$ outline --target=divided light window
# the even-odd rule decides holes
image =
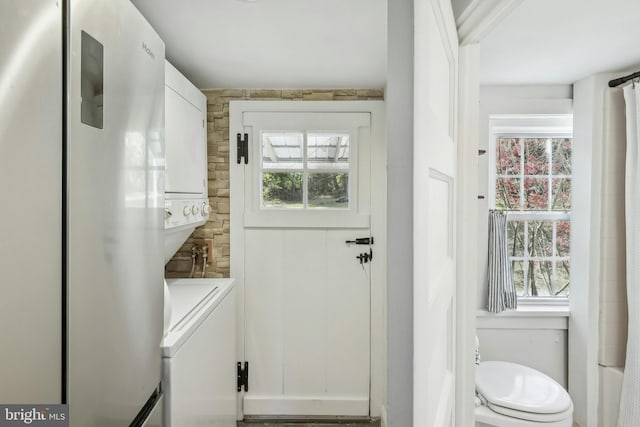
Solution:
[[[528,136],[514,135],[495,135],[494,207],[507,213],[508,248],[516,288],[520,299],[568,297],[570,292],[570,257],[571,166],[572,140],[571,136],[543,135]]]
[[[300,131],[301,132],[261,132],[261,208],[296,209],[349,209],[350,205],[349,183],[350,179],[350,138],[349,133]]]

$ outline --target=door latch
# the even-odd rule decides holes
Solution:
[[[374,243],[374,238],[372,237],[367,237],[365,238],[357,238],[353,240],[348,240],[344,242],[347,244],[366,245],[373,245]]]
[[[370,261],[372,261],[373,257],[373,253],[371,248],[368,253],[365,252],[360,254],[357,256],[356,257],[360,262],[361,265],[368,263]]]

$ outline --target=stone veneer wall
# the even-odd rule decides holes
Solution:
[[[189,277],[191,266],[191,250],[194,239],[209,239],[213,240],[212,257],[209,261],[204,276],[210,278],[229,277],[230,269],[230,212],[229,185],[229,100],[308,100],[312,101],[357,100],[383,100],[384,89],[305,89],[301,90],[229,89],[203,91],[207,98],[207,139],[208,161],[208,184],[209,202],[212,208],[209,220],[204,226],[198,227],[165,267],[165,275],[169,278],[182,278]],[[194,277],[201,277],[201,258],[199,260]]]

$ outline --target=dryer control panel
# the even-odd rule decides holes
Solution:
[[[194,199],[165,199],[164,219],[165,229],[186,226],[194,227],[205,223],[208,219],[211,208],[208,199],[202,198]]]

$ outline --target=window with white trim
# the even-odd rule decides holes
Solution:
[[[507,215],[507,235],[509,255],[516,288],[520,302],[566,301],[570,293],[570,275],[571,170],[572,136],[570,127],[557,125],[558,118],[535,117],[526,119],[502,117],[492,121],[491,197],[490,204],[492,208],[504,211]]]
[[[348,209],[350,200],[349,193],[350,157],[350,135],[345,132],[313,132],[309,131],[289,132],[276,132],[268,131],[261,134],[262,147],[261,178],[261,208],[298,209]]]

